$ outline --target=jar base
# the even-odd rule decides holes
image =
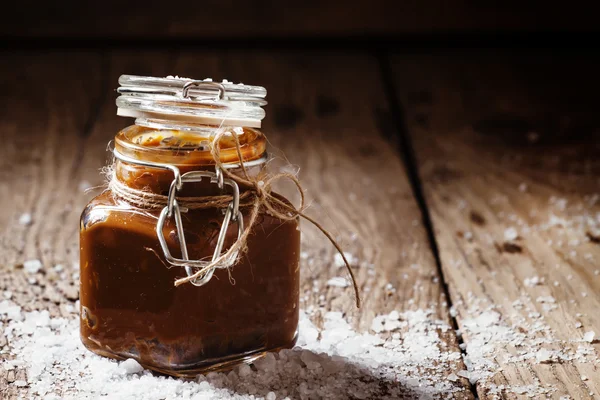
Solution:
[[[207,359],[199,363],[181,368],[174,369],[170,368],[164,368],[146,363],[142,361],[134,355],[114,353],[95,346],[90,346],[84,342],[83,343],[86,348],[96,354],[105,357],[118,360],[125,360],[131,358],[139,362],[142,367],[151,371],[164,375],[180,378],[193,379],[198,375],[213,372],[221,372],[228,371],[242,364],[249,364],[271,352],[277,352],[284,349],[292,349],[297,342],[298,332],[297,332],[289,345],[279,346],[272,348],[263,348],[243,353],[220,358]]]

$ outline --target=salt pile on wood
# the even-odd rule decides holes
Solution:
[[[376,317],[373,322],[374,333],[356,333],[339,312],[327,312],[324,317],[324,328],[319,331],[305,313],[301,313],[300,334],[297,348],[268,354],[251,365],[243,365],[228,373],[210,373],[193,381],[188,381],[152,375],[133,360],[119,362],[99,357],[84,349],[80,342],[77,318],[51,318],[47,311],[22,312],[19,306],[7,299],[0,303],[0,316],[4,322],[2,326],[9,343],[3,350],[3,358],[14,358],[1,363],[5,370],[26,371],[26,379],[15,380],[10,384],[17,386],[23,395],[48,399],[79,399],[117,396],[121,399],[283,399],[288,398],[311,399],[316,398],[339,399],[455,398],[463,393],[455,373],[445,376],[454,369],[461,358],[461,353],[448,350],[439,336],[450,329],[444,322],[431,319],[432,312],[420,310],[401,313],[395,311],[390,314]]]

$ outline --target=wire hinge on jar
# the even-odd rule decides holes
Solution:
[[[146,161],[136,159],[123,155],[114,148],[113,153],[116,158],[125,162],[155,168],[173,171],[174,177],[169,190],[167,204],[160,213],[156,227],[157,236],[167,262],[174,266],[184,267],[187,275],[190,276],[194,274],[194,269],[204,268],[223,256],[222,251],[227,231],[231,221],[238,223],[238,241],[244,232],[243,216],[239,208],[240,191],[237,184],[233,179],[225,178],[221,169],[215,165],[215,172],[207,171],[192,171],[182,174],[177,166],[171,164]],[[225,209],[224,217],[211,261],[189,259],[181,215],[182,212],[187,212],[188,210],[180,206],[177,201],[177,194],[182,188],[184,183],[199,182],[208,177],[211,183],[216,183],[221,190],[227,185],[232,189],[232,200]],[[167,218],[174,218],[182,258],[173,257],[170,251],[163,231]],[[234,252],[214,267],[207,270],[205,274],[190,282],[197,287],[205,284],[212,278],[215,268],[229,268],[236,262],[238,253]],[[236,168],[239,164],[230,164],[227,168]],[[251,164],[264,162],[262,157]]]

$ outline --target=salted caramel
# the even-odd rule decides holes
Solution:
[[[300,232],[298,219],[280,219],[262,210],[253,226],[242,255],[229,267],[215,269],[209,280],[198,287],[190,283],[174,286],[176,280],[186,276],[186,268],[169,262],[157,236],[157,224],[162,208],[131,201],[107,190],[89,202],[82,213],[80,226],[81,272],[80,276],[81,340],[88,349],[98,354],[117,359],[134,358],[147,368],[171,375],[184,376],[221,369],[252,360],[268,351],[292,347],[296,341],[298,321]],[[119,132],[115,140],[115,150],[124,157],[116,159],[109,176],[125,187],[144,192],[146,196],[169,196],[174,177],[172,170],[146,165],[155,163],[175,166],[182,174],[192,171],[215,171],[215,161],[210,153],[212,133],[223,126],[200,120],[171,123],[167,115],[158,120],[153,110],[152,120],[144,119],[142,107],[129,105],[130,109],[139,113],[136,124]],[[224,218],[224,207],[205,207],[180,211],[188,260],[212,260]],[[225,164],[252,163],[265,155],[266,139],[258,129],[237,125],[220,138],[220,161]],[[220,187],[208,179],[183,185],[177,193],[178,200],[232,195],[231,187]],[[183,257],[179,232],[172,216],[167,217],[161,232],[173,257]],[[231,247],[239,237],[238,226],[233,221],[224,233],[223,251]],[[249,205],[242,201],[239,205],[244,227],[249,225]],[[255,163],[247,172],[257,177],[265,173],[264,165]],[[240,197],[253,188],[240,186]],[[235,146],[234,134],[240,144],[240,152]],[[231,174],[241,173],[239,168],[232,168]],[[187,102],[208,101],[191,98]],[[185,82],[166,82],[176,86]]]

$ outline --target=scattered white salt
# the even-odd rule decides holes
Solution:
[[[545,280],[543,277],[541,278],[538,276],[532,276],[534,277],[526,278],[524,280],[524,285],[528,287],[534,287],[534,286],[542,284]]]
[[[555,298],[551,296],[541,296],[536,299],[536,302],[541,303],[548,303],[552,304],[556,302]]]
[[[192,80],[191,78],[179,77],[178,75],[172,76],[174,75],[169,75],[165,78],[168,79],[186,80]],[[207,79],[203,80],[206,81],[207,81]],[[212,79],[209,80],[212,81]]]
[[[455,382],[460,378],[454,373],[452,373],[447,376],[447,379],[453,382]]]
[[[36,259],[32,259],[34,260],[28,260],[23,263],[23,266],[26,271],[31,274],[34,274],[41,270],[43,266],[40,260]]]
[[[350,253],[346,252],[344,252],[344,256],[348,262],[351,266],[355,266],[358,265],[358,261],[357,257],[356,257]],[[341,254],[337,253],[336,253],[334,257],[334,265],[338,268],[345,267],[345,263],[343,258]]]
[[[469,379],[469,372],[465,370],[460,370],[462,371],[458,371],[457,374],[458,376],[463,377]]]
[[[551,361],[552,359],[552,354],[547,349],[541,348],[543,349],[538,350],[536,354],[535,355],[536,361],[539,363],[547,363]]]
[[[5,301],[0,302],[0,316],[5,315],[7,319],[15,321],[20,321],[24,318],[21,313],[21,307],[12,302],[8,300],[3,300]]]
[[[31,214],[27,213],[23,213],[19,218],[19,224],[24,225],[30,225],[32,222],[32,218]]]
[[[14,294],[10,291],[7,290],[3,292],[3,295],[5,298],[10,300]]]
[[[328,286],[333,287],[339,287],[344,288],[349,286],[350,284],[346,278],[342,277],[335,277],[330,279],[326,282],[327,287]]]
[[[21,393],[27,398],[69,399],[90,398],[117,398],[125,400],[184,399],[296,399],[323,398],[335,400],[347,399],[452,398],[457,393],[467,391],[446,378],[446,371],[456,369],[461,359],[461,353],[444,348],[440,334],[451,329],[445,322],[434,319],[433,309],[402,312],[394,311],[387,315],[376,317],[384,320],[378,324],[386,330],[395,330],[393,337],[354,331],[340,312],[328,312],[323,315],[324,326],[322,330],[317,329],[304,312],[300,313],[299,336],[296,348],[267,354],[254,362],[254,367],[242,365],[227,373],[214,372],[198,376],[194,382],[155,375],[143,369],[133,360],[119,362],[98,356],[86,350],[79,340],[78,319],[50,318],[47,311],[25,313],[24,321],[9,321],[4,332],[9,340],[9,356],[18,358],[29,379]],[[4,311],[6,306],[3,301],[0,305],[0,312]],[[382,389],[381,382],[391,382]]]
[[[513,241],[518,238],[518,233],[516,229],[511,227],[511,228],[506,229],[504,232],[504,237],[505,241]]]
[[[378,333],[387,331],[388,332],[393,331],[398,329],[402,326],[402,322],[399,320],[400,316],[397,311],[392,311],[390,314],[377,316],[373,320],[371,327],[373,331]]]

